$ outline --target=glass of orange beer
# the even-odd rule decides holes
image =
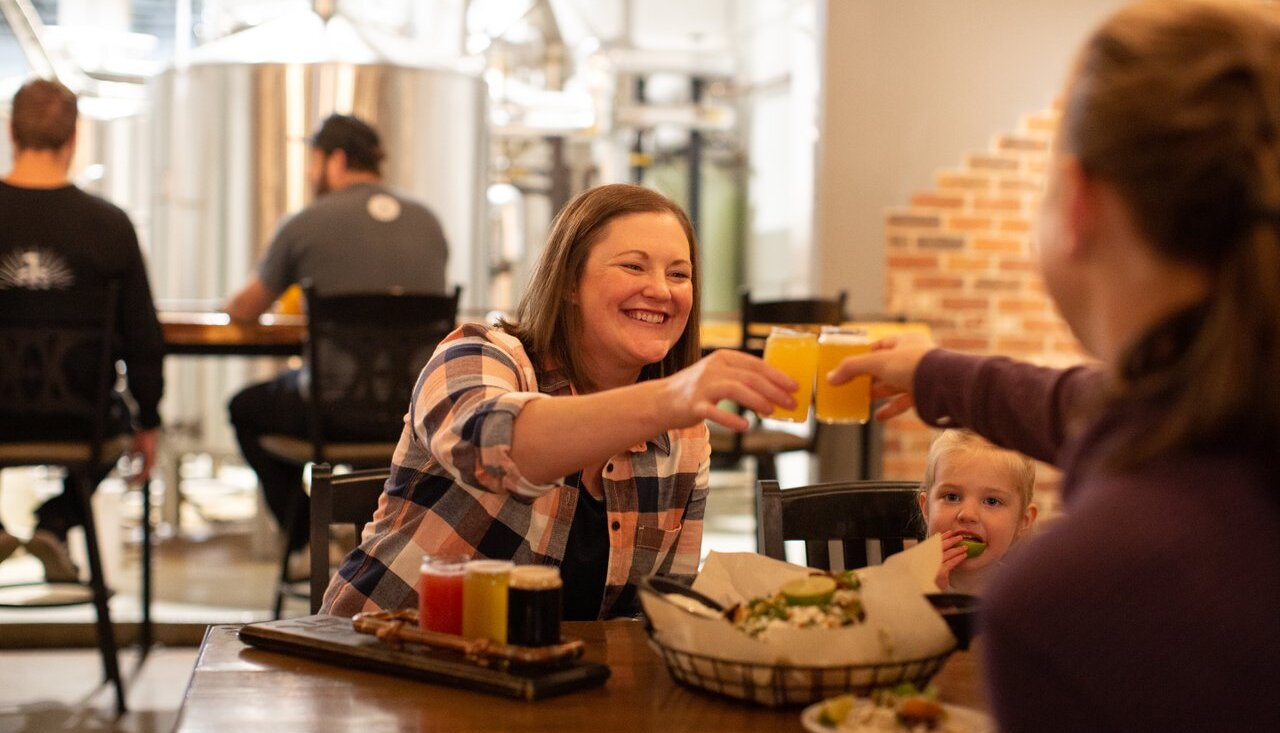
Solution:
[[[836,367],[847,357],[870,352],[871,343],[865,330],[825,326],[818,338],[816,403],[816,419],[824,423],[867,423],[870,415],[870,374],[859,375],[839,386],[831,385],[826,378],[826,374]]]
[[[507,644],[508,608],[508,587],[510,573],[514,566],[514,562],[502,560],[472,560],[466,564],[463,582],[463,600],[462,635],[470,639],[485,638],[500,644]]]
[[[778,327],[773,327],[766,341],[764,359],[767,363],[788,375],[799,384],[798,390],[792,394],[796,401],[796,406],[789,410],[777,408],[768,418],[796,422],[806,422],[812,395],[819,350],[817,335],[813,333]]]

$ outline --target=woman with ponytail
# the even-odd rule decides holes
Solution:
[[[982,640],[989,698],[1002,731],[1280,730],[1280,543],[1280,17],[1264,6],[1195,0],[1156,0],[1127,7],[1108,19],[1084,44],[1067,86],[1063,116],[1037,230],[1040,266],[1050,293],[1076,336],[1101,364],[1062,371],[944,351],[919,343],[884,343],[872,354],[848,359],[828,376],[835,384],[871,372],[879,396],[893,398],[877,412],[882,420],[914,406],[926,423],[969,428],[998,444],[1060,466],[1066,516],[1038,533],[987,588]]]

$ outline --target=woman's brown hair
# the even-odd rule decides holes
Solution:
[[[611,222],[623,216],[642,213],[663,213],[672,215],[679,223],[689,243],[693,293],[692,305],[684,332],[662,360],[646,366],[640,376],[641,380],[667,376],[691,364],[699,358],[700,285],[701,275],[696,237],[688,217],[675,202],[651,189],[629,184],[610,184],[587,190],[566,204],[553,221],[546,246],[518,305],[514,321],[502,321],[499,327],[517,337],[535,358],[554,363],[563,369],[570,382],[579,390],[590,391],[594,388],[576,355],[580,353],[580,315],[569,299],[581,278],[587,257],[593,245],[604,237]]]
[[[1061,150],[1078,158],[1085,172],[1112,183],[1127,201],[1143,234],[1162,257],[1200,267],[1212,276],[1212,292],[1202,306],[1152,330],[1129,349],[1119,365],[1119,399],[1154,401],[1162,406],[1162,420],[1151,431],[1130,437],[1111,456],[1116,464],[1133,466],[1180,448],[1280,453],[1280,18],[1258,6],[1201,0],[1150,0],[1119,10],[1085,43],[1068,87],[1059,143]]]

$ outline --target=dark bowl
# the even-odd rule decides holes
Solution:
[[[977,617],[980,607],[980,600],[977,596],[961,593],[934,593],[925,595],[930,602],[943,618],[957,640],[957,647],[962,650],[968,649],[971,640],[977,631]]]
[[[658,576],[650,576],[643,579],[639,585],[640,591],[648,591],[659,595],[674,594],[681,595],[691,598],[716,611],[723,612],[724,608],[720,603],[691,588],[687,585],[669,578]]]

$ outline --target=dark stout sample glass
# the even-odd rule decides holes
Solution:
[[[562,584],[558,568],[551,566],[517,566],[511,572],[508,593],[508,644],[528,646],[546,646],[560,643],[560,623],[562,612]]]

